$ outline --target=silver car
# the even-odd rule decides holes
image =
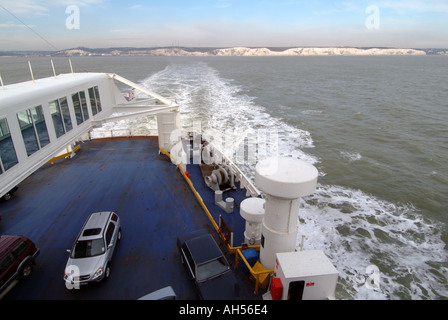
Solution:
[[[64,280],[68,289],[80,288],[78,286],[94,282],[98,282],[109,277],[111,268],[110,265],[114,250],[121,237],[121,228],[120,219],[115,212],[107,211],[93,213],[89,216],[77,238],[71,250],[67,250],[70,254],[66,267],[64,275]]]

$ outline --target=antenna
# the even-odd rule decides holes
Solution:
[[[0,82],[3,90],[5,90],[3,82],[1,75],[0,73]]]
[[[34,77],[30,61],[28,61],[30,71],[33,83],[35,83]]]
[[[72,75],[74,75],[72,64],[71,60],[69,57],[69,62]]]
[[[56,74],[54,64],[52,59],[51,58],[51,63],[53,71],[54,77],[56,80]]]

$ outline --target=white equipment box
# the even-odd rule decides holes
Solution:
[[[274,277],[280,278],[282,286],[282,300],[296,299],[301,300],[317,300],[334,299],[336,286],[339,273],[325,254],[319,250],[312,250],[308,251],[276,253],[276,264]]]

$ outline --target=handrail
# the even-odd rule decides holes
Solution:
[[[252,197],[257,197],[261,195],[261,193],[250,180],[233,161],[223,152],[212,143],[210,143],[210,144],[216,152],[219,152],[220,156],[219,158],[222,158],[232,169],[239,180],[241,184],[242,188],[244,186],[248,192]]]
[[[92,139],[110,137],[128,137],[143,136],[148,137],[153,136],[157,136],[157,129],[137,128],[125,128],[119,129],[116,128],[112,129],[95,129],[89,133]]]
[[[242,259],[246,266],[249,270],[250,274],[254,277],[255,281],[255,287],[254,294],[258,294],[259,285],[260,281],[259,280],[261,275],[273,273],[276,270],[272,269],[268,269],[260,271],[254,271],[243,254],[242,251],[242,247],[237,247],[235,251],[236,269],[238,266],[238,256]],[[251,248],[252,246],[248,247]]]
[[[155,98],[159,100],[168,106],[175,107],[180,107],[177,103],[165,98],[165,97],[160,96],[160,95],[150,91],[143,87],[131,81],[116,74],[110,74],[109,72],[108,76],[111,78],[121,82],[132,87],[149,95],[150,96]]]
[[[42,167],[48,164],[49,164],[53,165],[54,163],[55,162],[63,158],[68,159],[74,156],[75,154],[81,147],[80,145],[76,145],[78,146],[74,147],[72,151],[62,154],[59,155],[54,157],[45,163]]]
[[[180,171],[187,182],[206,213],[214,228],[217,232],[219,230],[219,226],[217,225],[208,209],[199,193],[196,190],[193,185],[191,181],[187,176],[180,164],[176,165]],[[161,148],[159,148],[160,152],[165,155],[172,159],[172,157],[170,153]]]

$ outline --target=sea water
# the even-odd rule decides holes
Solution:
[[[225,145],[231,151],[251,141],[250,137],[266,135],[268,153],[301,159],[311,163],[319,169],[318,187],[313,195],[303,198],[299,213],[299,244],[304,238],[304,249],[318,249],[324,251],[340,273],[336,294],[337,299],[448,299],[447,207],[448,203],[448,58],[437,56],[405,56],[393,57],[372,57],[76,57],[70,58],[75,72],[91,71],[116,73],[142,85],[150,90],[175,98],[181,107],[182,126],[187,129],[199,125],[202,130],[212,129],[230,136]],[[53,75],[49,58],[0,58],[0,73],[5,84],[31,79],[27,61],[31,60],[34,76],[39,78]],[[137,121],[108,124],[105,129],[128,127],[154,127],[155,119],[148,117]],[[256,160],[246,157],[239,163],[248,176],[253,178]],[[57,73],[71,72],[67,58],[53,58]]]

